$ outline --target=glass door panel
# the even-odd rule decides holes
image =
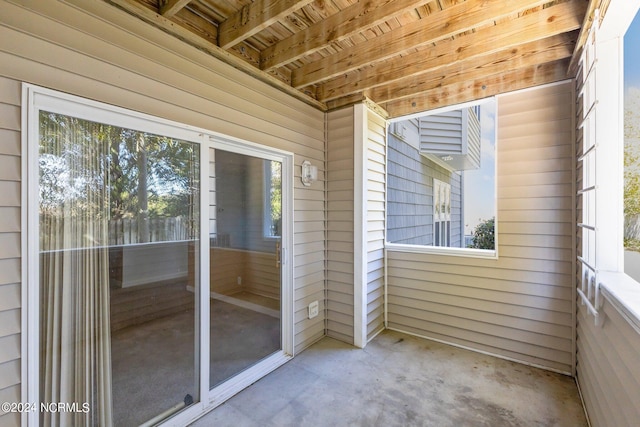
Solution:
[[[39,181],[40,289],[40,401],[89,403],[90,411],[77,413],[41,413],[41,425],[136,425],[149,421],[156,423],[199,400],[199,344],[197,299],[199,278],[200,146],[195,143],[47,112],[40,112]]]
[[[210,149],[210,284],[211,288],[210,311],[210,388],[216,386],[282,349],[281,334],[281,261],[282,197],[282,162],[216,149]]]

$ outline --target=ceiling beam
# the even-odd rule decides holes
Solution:
[[[515,70],[564,59],[571,57],[577,34],[571,33],[565,33],[545,39],[524,44],[512,49],[503,50],[493,54],[470,60],[464,61],[410,78],[399,80],[393,83],[375,88],[367,92],[368,96],[380,103],[389,102],[412,96],[419,93],[435,89],[439,87],[471,81],[482,78],[484,76],[511,72]]]
[[[583,47],[593,24],[596,9],[600,9],[600,19],[602,19],[604,13],[609,6],[610,0],[590,0],[587,11],[585,15],[583,24],[577,41],[572,59],[567,74],[572,75],[576,72],[577,64],[582,53]],[[597,24],[600,25],[601,21]]]
[[[279,79],[267,73],[260,71],[256,66],[252,65],[245,60],[239,58],[237,54],[234,54],[222,49],[215,44],[186,28],[169,19],[165,18],[156,11],[144,6],[136,0],[109,0],[109,2],[115,4],[128,13],[174,36],[188,44],[222,61],[239,70],[308,104],[323,111],[326,111],[326,105],[317,101],[307,94],[293,88]],[[257,57],[254,62],[257,64]]]
[[[405,56],[374,64],[369,67],[349,73],[344,76],[332,79],[319,85],[317,98],[326,101],[386,84],[408,77],[430,72],[437,68],[448,66],[466,60],[497,52],[497,51],[516,47],[521,44],[528,43],[562,33],[575,30],[579,28],[585,6],[582,0],[575,0],[570,3],[565,3],[492,26],[483,28],[473,33],[451,39],[441,41],[431,48],[418,51]]]
[[[490,25],[500,18],[544,4],[546,0],[512,0],[508,2],[492,0],[467,0],[386,33],[367,41],[353,46],[317,61],[305,65],[295,70],[292,77],[294,87],[299,88],[325,80],[368,65],[409,51],[417,47],[424,46],[474,29],[479,26]],[[569,5],[558,11],[558,15],[571,13],[577,0],[573,0]],[[539,11],[530,15],[535,17]],[[548,9],[554,9],[560,6],[555,6]]]
[[[379,0],[371,1],[357,2],[346,8],[286,38],[263,50],[261,54],[261,69],[268,70],[294,61],[302,57],[313,53],[333,43],[344,39],[364,30],[383,23],[409,10],[417,8],[432,0]]]
[[[171,21],[175,22],[213,44],[217,44],[217,27],[205,19],[187,9],[182,9],[175,14],[171,19]]]
[[[569,58],[558,61],[528,67],[505,73],[501,73],[466,82],[456,83],[431,90],[406,99],[380,104],[388,112],[391,118],[396,118],[412,114],[429,111],[433,109],[481,99],[508,92],[560,81],[565,80]]]
[[[228,19],[221,23],[219,27],[219,46],[224,49],[228,49],[234,45],[250,37],[289,15],[295,11],[309,4],[315,0],[255,0],[255,1],[242,7],[239,11],[228,17]]]
[[[159,0],[159,10],[160,14],[166,18],[170,18],[187,5],[191,0]]]

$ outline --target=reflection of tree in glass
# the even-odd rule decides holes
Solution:
[[[101,159],[106,151],[105,126],[95,123],[84,122],[78,119],[42,112],[40,123],[40,199],[41,213],[47,215],[61,215],[66,202],[66,214],[73,216],[79,209],[84,211],[93,210],[97,215],[101,215],[102,209],[93,205],[97,203],[92,198],[98,189],[108,185],[108,174]]]
[[[626,249],[640,250],[640,131],[640,89],[636,88],[628,88],[625,98],[625,109],[624,130],[625,134],[624,157],[624,205],[625,225],[624,236]]]
[[[84,120],[53,113],[42,112],[40,123],[40,194],[42,215],[53,215],[65,204],[81,209],[92,209],[85,201],[89,188],[108,187],[108,201],[111,220],[129,219],[135,221],[139,242],[149,241],[149,219],[183,217],[189,225],[192,238],[197,232],[197,196],[199,188],[198,155],[198,145],[166,137]],[[72,164],[90,164],[95,165],[70,179],[69,170],[73,169]]]
[[[272,233],[273,236],[280,236],[282,199],[282,177],[281,173],[282,165],[279,161],[271,161],[271,172],[270,176],[271,180],[270,187],[270,198]]]

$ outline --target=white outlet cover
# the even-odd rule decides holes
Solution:
[[[315,302],[310,303],[308,307],[308,315],[309,319],[311,319],[317,316],[319,312],[319,306],[318,301],[313,301]]]

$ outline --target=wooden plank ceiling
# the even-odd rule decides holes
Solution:
[[[104,0],[138,17],[150,25],[154,25],[258,78],[326,111],[368,99],[379,105],[392,118],[568,78],[569,65],[588,6],[586,0],[254,0]]]

